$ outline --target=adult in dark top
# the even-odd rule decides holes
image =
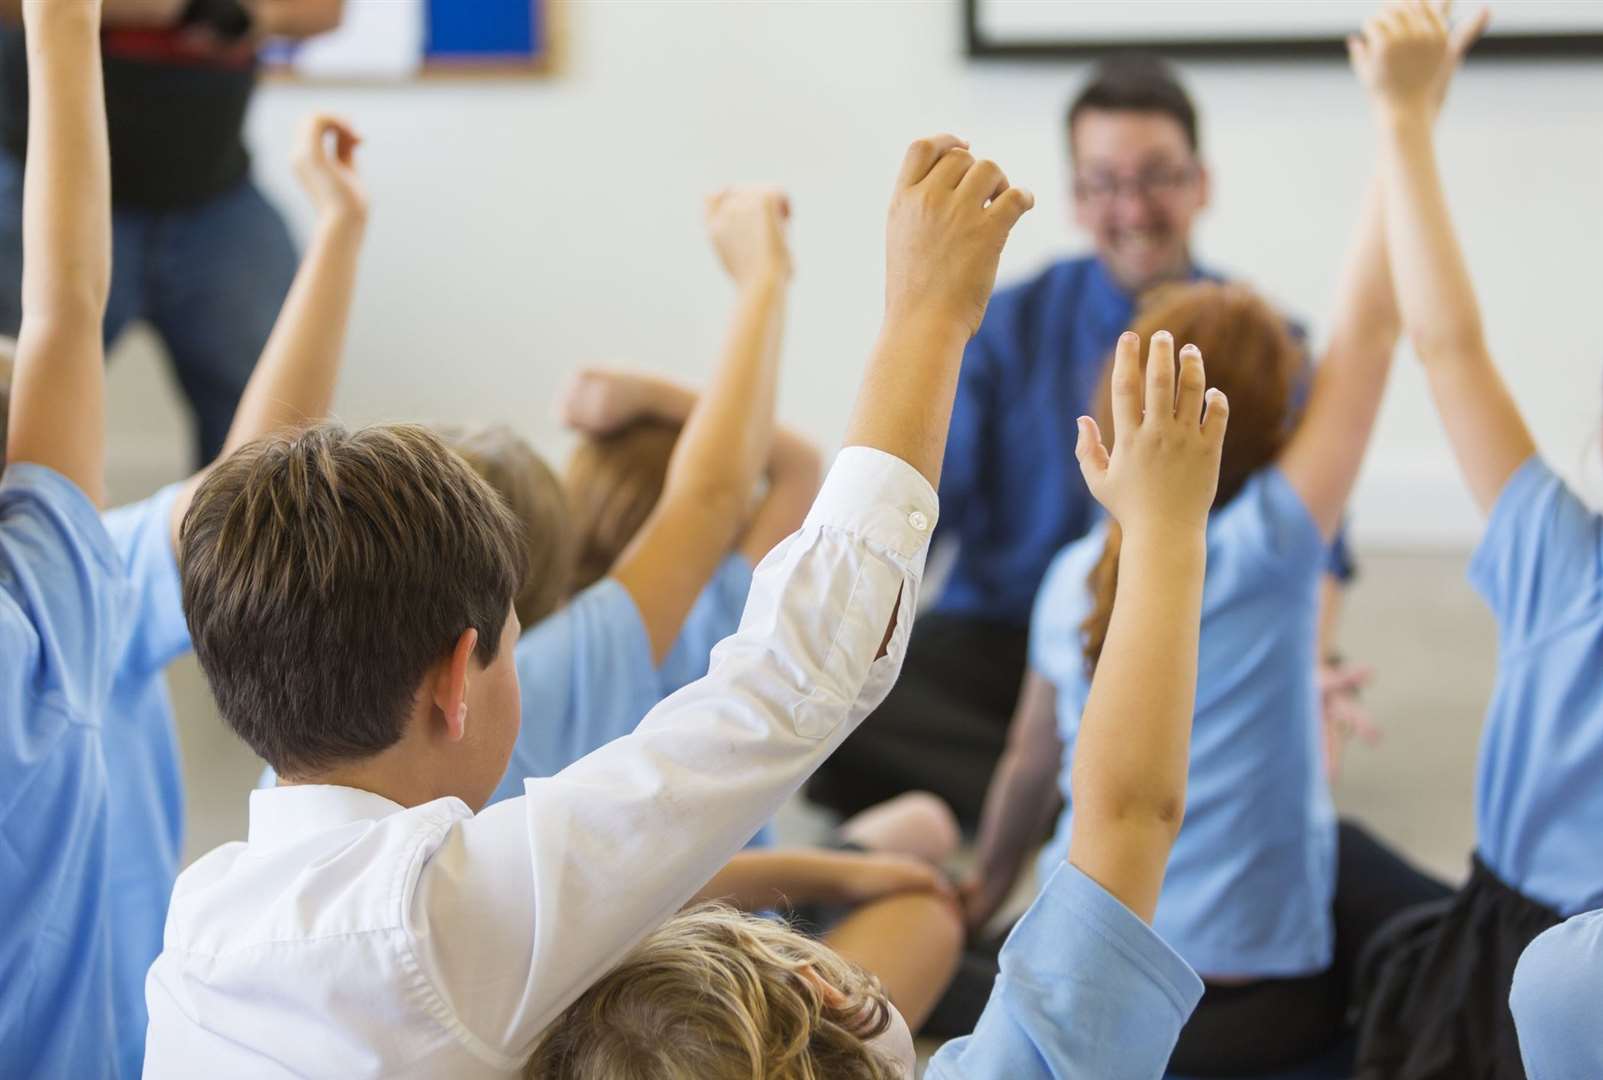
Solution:
[[[304,38],[336,27],[340,20],[343,0],[104,0],[102,41],[114,208],[114,276],[104,327],[108,347],[131,321],[146,319],[161,338],[196,420],[196,460],[211,461],[220,449],[240,395],[287,293],[298,262],[287,226],[251,181],[242,127],[258,75],[257,47],[265,36]],[[27,71],[18,0],[0,0],[0,333],[14,335],[20,323],[22,181],[27,134]]]
[[[1125,57],[1102,66],[1072,103],[1067,117],[1076,222],[1092,236],[1096,253],[1055,263],[1031,280],[996,293],[966,353],[942,474],[939,540],[956,548],[951,574],[933,608],[918,619],[900,680],[880,709],[822,767],[807,788],[812,800],[847,815],[901,791],[922,788],[944,797],[966,824],[977,821],[991,774],[1001,753],[1025,668],[1028,623],[1035,593],[1054,554],[1086,533],[1098,515],[1075,461],[1076,417],[1091,411],[1103,367],[1120,333],[1129,327],[1140,293],[1166,281],[1219,277],[1193,260],[1190,239],[1193,224],[1209,202],[1209,175],[1199,156],[1195,106],[1168,68],[1155,58]]]

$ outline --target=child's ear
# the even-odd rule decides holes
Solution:
[[[433,705],[444,721],[446,737],[452,742],[460,741],[465,736],[467,721],[467,685],[470,666],[477,643],[477,629],[469,628],[463,631],[445,662],[438,670],[433,689]]]

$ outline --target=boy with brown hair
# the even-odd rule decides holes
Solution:
[[[434,437],[416,428],[316,429],[296,439],[255,444],[223,464],[203,485],[183,529],[180,564],[194,643],[228,721],[280,771],[280,787],[252,793],[250,840],[217,849],[181,875],[169,916],[165,949],[149,976],[151,1072],[515,1076],[544,1027],[584,989],[693,895],[872,708],[896,678],[937,508],[934,492],[963,345],[982,317],[1008,231],[1034,200],[948,135],[913,144],[897,182],[889,223],[886,316],[842,450],[805,524],[758,568],[740,631],[718,648],[708,675],[657,707],[635,730],[551,778],[527,780],[524,795],[475,814],[503,774],[519,720],[512,599],[518,584],[515,523],[480,480]]]

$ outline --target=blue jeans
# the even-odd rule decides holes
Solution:
[[[232,190],[196,206],[168,211],[116,207],[113,218],[113,274],[103,333],[108,349],[133,320],[146,319],[164,344],[178,382],[194,414],[196,465],[210,463],[221,449],[237,403],[269,335],[297,268],[297,254],[283,218],[248,179]],[[15,336],[21,321],[20,296],[22,265],[22,167],[10,154],[0,152],[0,333]]]

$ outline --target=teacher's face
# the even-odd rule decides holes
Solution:
[[[1208,175],[1188,142],[1183,128],[1175,119],[1161,112],[1087,109],[1078,116],[1070,135],[1073,161],[1072,194],[1076,222],[1090,234],[1098,254],[1122,287],[1136,293],[1164,280],[1185,275],[1189,265],[1190,232],[1195,219],[1208,203]]]

